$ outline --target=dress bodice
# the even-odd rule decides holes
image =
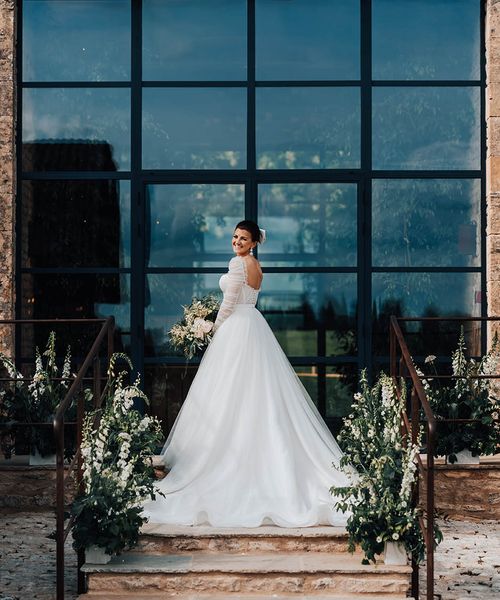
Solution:
[[[241,286],[235,304],[251,304],[255,306],[257,301],[260,289],[258,290],[249,285],[245,280]],[[219,280],[219,286],[221,290],[225,293],[228,288],[230,275],[227,273],[221,276]]]
[[[255,306],[258,298],[259,291],[248,284],[246,265],[245,259],[237,255],[230,260],[228,272],[220,277],[219,285],[224,294],[224,298],[219,310],[214,326],[214,331],[225,321],[234,310],[237,305]]]

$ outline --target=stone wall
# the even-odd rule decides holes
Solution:
[[[55,508],[56,471],[55,467],[45,466],[34,467],[24,466],[10,466],[0,465],[0,508],[12,508],[20,510],[39,508]],[[66,481],[65,490],[66,507],[72,501],[76,494],[76,485],[72,474],[71,480]]]
[[[487,4],[486,25],[486,71],[487,79],[486,102],[487,138],[487,233],[487,288],[488,312],[490,316],[500,316],[500,0],[488,0]],[[491,327],[490,332],[494,330],[500,331],[500,323]]]
[[[15,0],[0,0],[0,229],[0,319],[14,318],[15,295],[14,277],[15,261],[15,241],[14,237],[15,217],[15,99]],[[0,350],[11,354],[13,346],[12,328],[8,326],[0,327]]]
[[[453,519],[470,521],[493,520],[500,522],[500,462],[491,464],[471,465],[436,465],[435,476],[435,505],[439,514]],[[425,502],[425,482],[421,482],[420,501]]]

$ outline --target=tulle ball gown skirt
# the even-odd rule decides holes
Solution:
[[[328,490],[333,485],[348,485],[348,478],[337,469],[342,453],[281,348],[265,319],[254,306],[240,304],[218,330],[203,357],[196,376],[164,447],[162,457],[170,473],[155,485],[166,495],[144,504],[144,514],[151,522],[184,525],[210,525],[220,527],[255,527],[272,524],[285,527],[303,527],[321,524],[344,525],[347,517],[333,509],[334,499]]]

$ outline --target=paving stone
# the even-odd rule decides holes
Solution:
[[[55,528],[55,515],[49,511],[12,511],[8,509],[1,509],[0,517],[0,600],[53,600],[55,596],[56,570],[55,541],[47,537]],[[76,555],[68,538],[65,555],[66,564],[65,566],[66,600],[76,600]]]
[[[466,522],[466,521],[451,520],[439,522],[444,535],[444,539],[437,549],[435,557],[435,593],[444,600],[497,600],[500,596],[500,523],[496,521]],[[421,597],[425,597],[425,564],[420,570],[420,583]]]

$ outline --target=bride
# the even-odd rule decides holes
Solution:
[[[261,267],[251,252],[262,239],[263,233],[253,221],[244,220],[236,226],[232,240],[235,256],[230,260],[228,273],[221,276],[219,284],[224,295],[214,326],[215,333],[201,361],[196,375],[162,451],[162,460],[170,470],[167,476],[155,485],[166,495],[144,505],[144,513],[152,522],[182,525],[209,525],[221,527],[256,527],[267,524],[289,527],[303,527],[321,524],[345,525],[347,516],[334,510],[330,487],[348,485],[348,478],[338,468],[342,452],[295,372],[266,321],[255,307],[263,278]]]

